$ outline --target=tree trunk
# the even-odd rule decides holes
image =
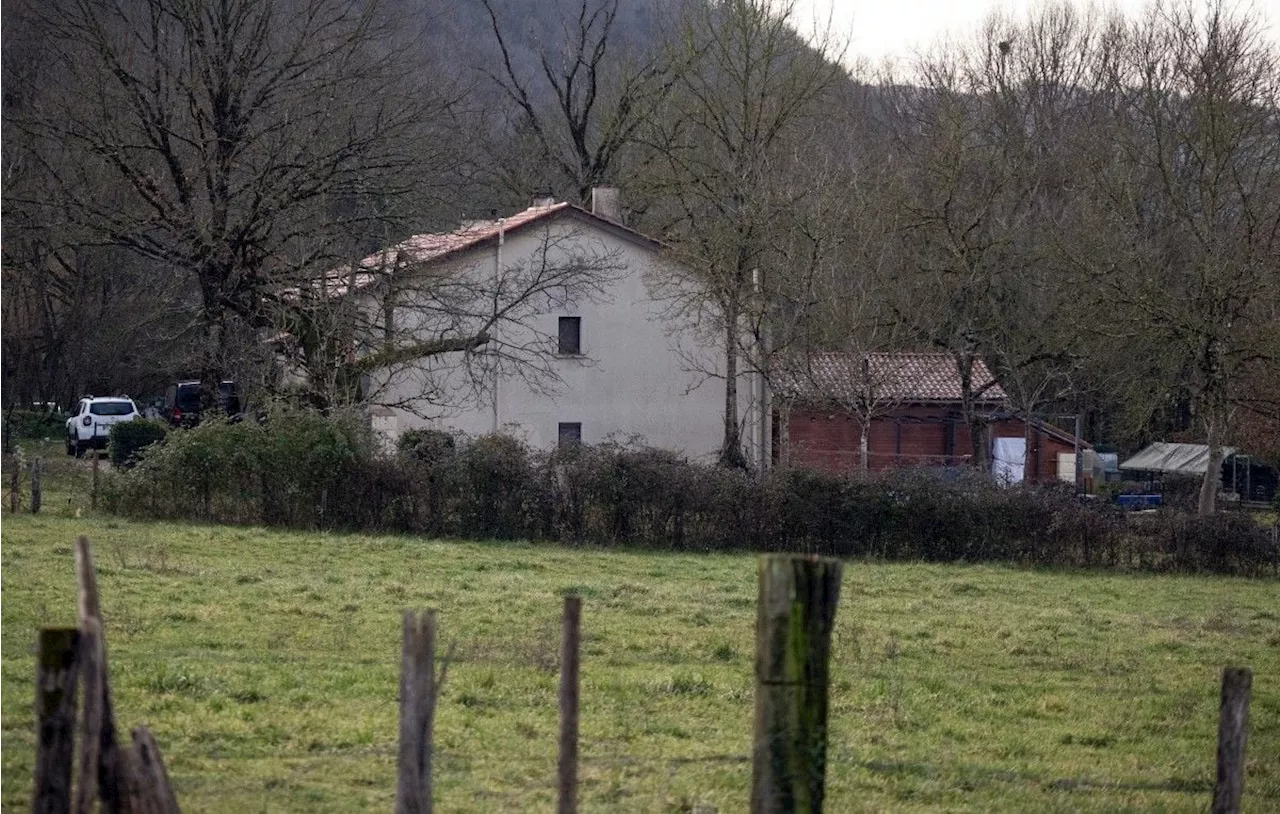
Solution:
[[[988,425],[984,418],[971,411],[968,422],[970,433],[972,463],[973,467],[983,471],[989,471],[989,452]]]
[[[861,473],[865,476],[869,470],[869,443],[870,421],[869,416],[860,416],[859,461]]]
[[[1207,441],[1209,449],[1208,460],[1200,491],[1198,505],[1198,514],[1202,516],[1214,514],[1216,507],[1216,498],[1219,488],[1223,460],[1222,433],[1224,423],[1223,416],[1210,413],[1207,424]]]
[[[972,381],[974,356],[966,353],[956,355],[957,370],[960,380],[962,413],[969,431],[971,455],[970,466],[988,472],[989,445],[987,435],[987,424],[985,416],[979,416],[976,409],[974,392]]]
[[[226,330],[225,315],[219,310],[212,310],[206,305],[204,320],[204,342],[202,364],[200,375],[201,386],[200,401],[200,409],[208,417],[215,415],[214,409],[219,405],[219,387],[223,378],[222,361],[225,357]]]
[[[724,436],[719,459],[722,466],[746,469],[747,463],[742,447],[738,418],[738,325],[739,307],[736,299],[730,299],[725,310],[725,359],[726,363],[725,374],[726,380],[725,391]]]

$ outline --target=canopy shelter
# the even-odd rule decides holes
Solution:
[[[1119,465],[1120,470],[1155,472],[1169,474],[1204,475],[1208,464],[1209,452],[1209,445],[1163,442],[1156,442]],[[1236,452],[1235,447],[1223,447],[1222,456],[1224,461]]]

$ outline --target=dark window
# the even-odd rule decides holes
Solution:
[[[582,424],[579,422],[562,422],[558,424],[558,439],[561,446],[581,443]]]
[[[134,404],[130,401],[108,401],[104,402],[94,402],[90,404],[90,412],[95,415],[113,416],[128,415],[134,412]]]
[[[581,331],[581,317],[560,317],[558,329],[558,353],[562,355],[578,355],[581,351],[580,335]]]
[[[200,408],[200,397],[201,385],[197,382],[179,384],[175,392],[175,397],[173,405],[183,412],[197,412]]]

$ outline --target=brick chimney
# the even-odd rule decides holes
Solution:
[[[591,210],[593,214],[619,224],[623,224],[623,216],[620,198],[619,189],[615,187],[593,187],[591,193]]]

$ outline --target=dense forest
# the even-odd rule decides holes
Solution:
[[[789,0],[462,0],[13,0],[3,6],[3,391],[6,405],[67,401],[90,389],[149,394],[177,375],[232,376],[269,395],[275,385],[273,336],[314,337],[302,353],[318,389],[336,381],[331,306],[296,294],[331,270],[412,233],[453,229],[461,219],[520,210],[537,194],[586,204],[593,186],[619,187],[631,226],[664,241],[692,273],[672,311],[721,347],[726,388],[748,371],[802,370],[813,352],[930,349],[951,353],[964,382],[978,359],[993,369],[1016,409],[1027,414],[1085,413],[1090,439],[1128,450],[1152,439],[1236,443],[1280,461],[1280,56],[1263,19],[1225,3],[1158,3],[1129,19],[1073,4],[1045,4],[1023,18],[991,16],[971,33],[879,69],[863,66],[834,31],[798,32]],[[328,404],[351,396],[333,389],[316,395]],[[423,354],[467,353],[443,342]]]

